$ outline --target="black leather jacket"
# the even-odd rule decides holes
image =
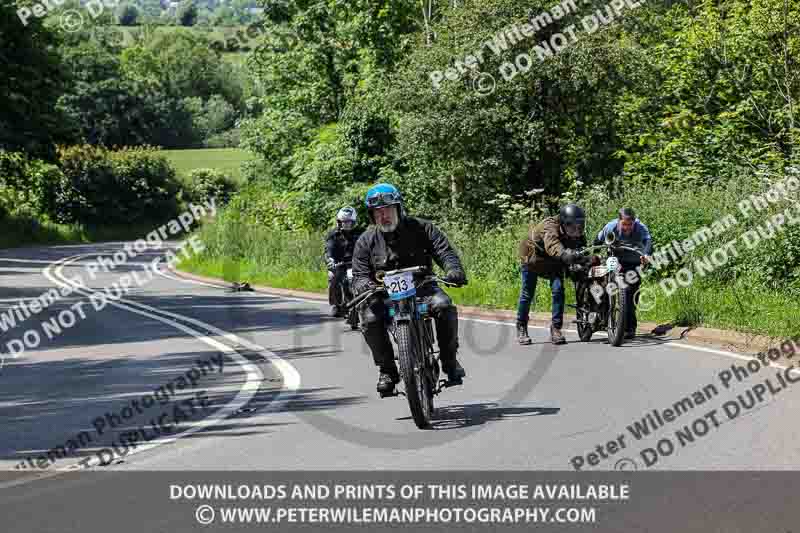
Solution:
[[[342,231],[337,228],[328,233],[326,238],[325,253],[326,259],[332,259],[336,262],[352,261],[352,258],[356,242],[362,234],[363,230],[355,229],[349,232]]]
[[[375,283],[374,274],[379,270],[385,271],[416,266],[432,267],[432,260],[447,273],[453,271],[464,272],[461,261],[445,235],[431,221],[407,216],[402,218],[396,230],[391,233],[384,233],[372,225],[358,240],[353,256],[353,289],[356,294],[369,289],[370,285]]]

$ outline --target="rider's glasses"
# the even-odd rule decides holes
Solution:
[[[375,208],[390,205],[397,204],[401,202],[401,198],[398,193],[390,192],[383,193],[377,193],[367,198],[367,202],[368,208]]]

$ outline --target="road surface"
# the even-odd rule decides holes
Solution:
[[[601,334],[584,344],[568,331],[569,344],[553,348],[544,329],[532,328],[533,346],[518,346],[515,341],[513,324],[464,318],[460,319],[460,359],[468,372],[464,386],[445,390],[437,399],[437,417],[430,431],[415,428],[404,397],[379,399],[374,389],[377,374],[361,336],[338,319],[327,318],[324,303],[251,292],[230,292],[223,286],[182,279],[158,264],[156,270],[147,270],[164,251],[150,250],[107,272],[88,277],[87,265],[122,248],[122,243],[8,250],[0,254],[0,312],[7,314],[20,299],[31,300],[52,289],[63,289],[79,275],[84,285],[2,334],[5,359],[0,374],[0,465],[18,494],[37,479],[85,468],[106,472],[149,471],[454,471],[458,470],[598,472],[612,470],[794,470],[799,460],[797,421],[800,407],[796,375],[772,366],[744,376],[731,365],[747,368],[748,357],[643,336],[614,349]],[[91,300],[126,276],[130,290],[97,311]],[[32,329],[38,331],[42,343],[12,358],[6,346]]]

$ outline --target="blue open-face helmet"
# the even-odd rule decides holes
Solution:
[[[367,192],[365,198],[365,204],[368,210],[370,220],[372,220],[372,209],[394,205],[398,205],[398,215],[402,217],[403,213],[402,196],[398,189],[392,185],[385,183],[380,183],[370,188]]]

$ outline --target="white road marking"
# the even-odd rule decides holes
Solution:
[[[292,365],[264,348],[214,326],[194,319],[121,298],[117,300],[108,299],[108,304],[167,324],[194,337],[228,356],[243,369],[247,379],[233,400],[218,410],[211,416],[195,423],[184,431],[171,437],[158,439],[150,443],[140,445],[129,451],[126,457],[170,443],[219,423],[236,412],[248,403],[262,384],[264,377],[260,369],[240,355],[236,350],[197,330],[162,316],[166,315],[202,327],[236,344],[265,354],[282,375],[284,386],[281,392],[264,411],[273,410],[283,405],[286,401],[281,399],[287,392],[297,390],[300,385],[300,375]],[[88,297],[92,293],[65,277],[62,272],[65,267],[83,257],[98,255],[93,253],[73,256],[62,259],[47,266],[42,272],[51,281],[60,287],[72,286],[74,291]],[[80,462],[57,470],[65,471],[80,468]],[[102,461],[94,456],[87,466],[96,466]]]

